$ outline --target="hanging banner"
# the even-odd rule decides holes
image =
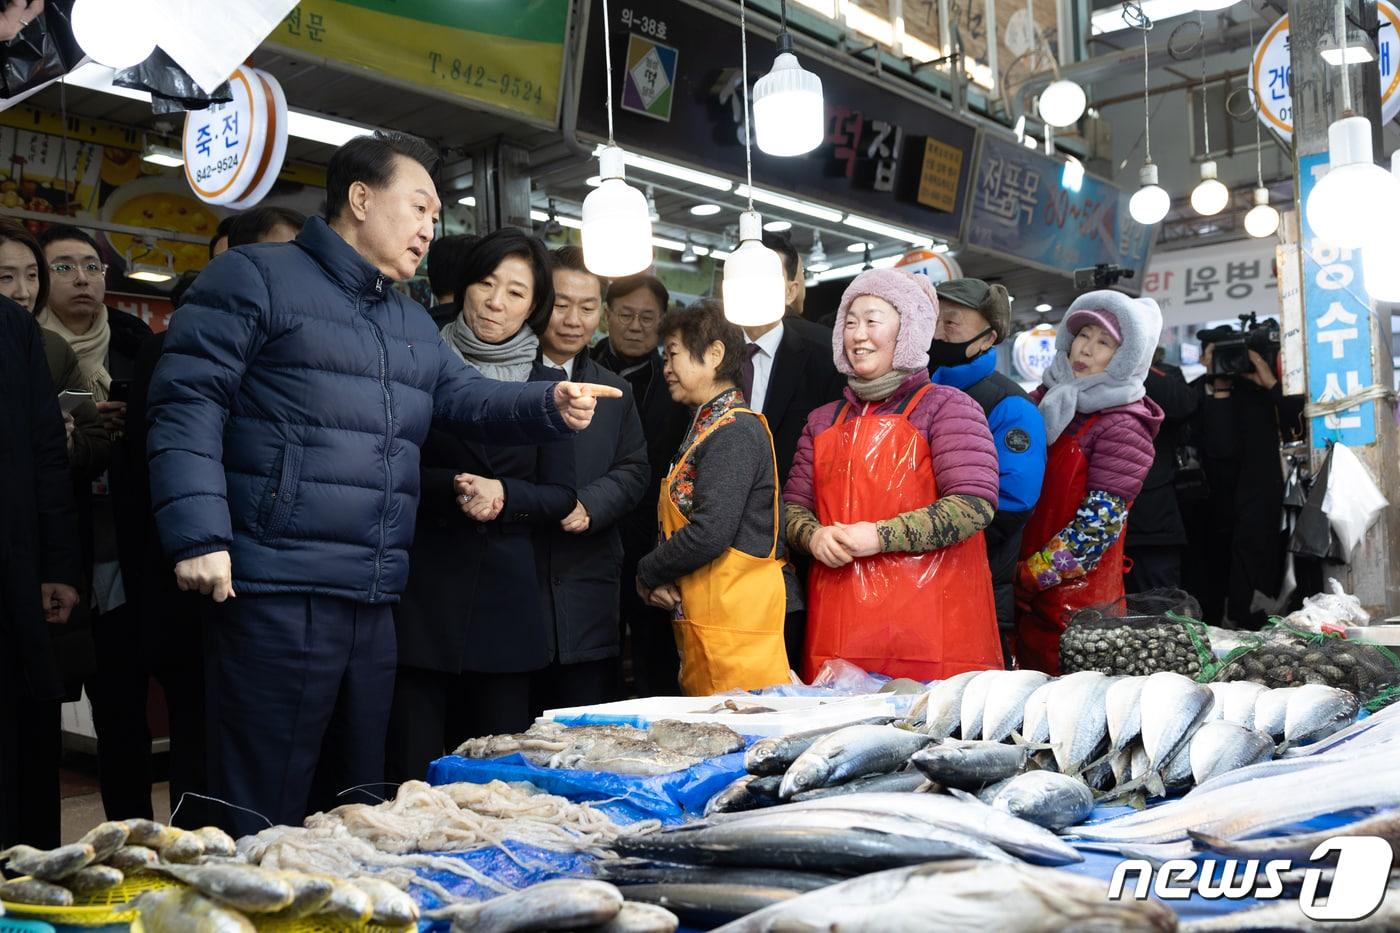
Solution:
[[[1121,281],[1119,287],[1134,293],[1141,288],[1155,229],[1135,222],[1128,211],[1129,194],[1104,180],[1085,173],[1078,191],[1065,188],[1061,182],[1064,163],[1025,146],[983,133],[965,240],[968,245],[1010,257],[1056,274],[1069,275],[1073,269],[1111,263],[1134,271],[1135,277]]]
[[[267,40],[278,46],[371,71],[432,92],[468,99],[487,108],[513,114],[553,127],[558,121],[562,69],[570,6],[569,0],[302,0]]]
[[[1360,251],[1337,249],[1313,234],[1304,211],[1300,211],[1303,255],[1302,284],[1306,342],[1308,397],[1318,403],[1340,400],[1373,384],[1371,307],[1362,276]],[[1332,440],[1355,448],[1376,442],[1374,401],[1366,401],[1355,407],[1311,420],[1311,447],[1322,450]],[[1306,204],[1316,183],[1327,170],[1328,155],[1324,153],[1298,157],[1299,204]]]
[[[794,157],[774,157],[753,149],[754,185],[883,221],[932,237],[958,239],[971,178],[975,127],[918,99],[805,54],[798,56],[802,66],[821,77],[825,107],[825,139],[814,151]],[[614,87],[619,95],[614,135],[630,149],[733,178],[745,176],[743,87],[738,22],[695,3],[678,0],[629,0],[609,5]],[[601,104],[606,96],[602,1],[590,0],[586,47],[579,80],[577,121],[579,133],[599,140],[608,137],[607,115]],[[775,57],[774,41],[750,30],[748,43],[749,85],[768,71]]]
[[[1261,319],[1280,315],[1278,284],[1274,269],[1275,238],[1269,237],[1154,253],[1141,283],[1142,295],[1156,300],[1162,311],[1163,327],[1194,326],[1256,313]]]
[[[1281,136],[1285,142],[1291,141],[1293,122],[1291,87],[1291,54],[1289,44],[1289,18],[1286,14],[1277,20],[1255,49],[1249,72],[1249,85],[1258,102],[1258,120]],[[1400,113],[1400,10],[1388,0],[1378,0],[1377,11],[1380,28],[1377,37],[1381,95],[1382,125],[1387,124]]]

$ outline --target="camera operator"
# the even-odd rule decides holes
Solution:
[[[1281,442],[1300,433],[1301,398],[1284,398],[1275,368],[1278,349],[1276,322],[1255,323],[1251,315],[1240,330],[1227,326],[1199,332],[1206,373],[1194,382],[1199,404],[1192,427],[1210,489],[1203,511],[1192,524],[1192,572],[1187,588],[1200,599],[1207,623],[1258,629],[1266,619],[1263,613],[1251,611],[1255,592],[1274,596],[1281,586],[1285,545],[1280,522],[1284,484],[1279,452]]]

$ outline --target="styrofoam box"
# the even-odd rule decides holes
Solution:
[[[740,734],[761,737],[789,734],[806,730],[834,727],[882,716],[903,717],[917,696],[890,694],[867,694],[848,697],[762,697],[750,696],[660,697],[640,698],[590,706],[548,710],[540,718],[571,725],[619,724],[645,728],[652,722],[665,719],[686,722],[712,722],[725,724]],[[741,709],[754,706],[769,708],[772,712],[739,713],[727,711],[708,712],[723,704],[730,699]]]
[[[1347,629],[1347,637],[1351,639],[1367,641],[1383,645],[1400,647],[1400,624],[1374,624],[1367,626],[1352,626]]]

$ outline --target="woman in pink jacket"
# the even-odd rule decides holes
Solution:
[[[1081,608],[1115,602],[1123,596],[1123,542],[1130,505],[1140,491],[1155,456],[1153,442],[1164,416],[1162,410],[1145,395],[1145,381],[1161,331],[1161,312],[1153,299],[1134,299],[1117,291],[1088,292],[1074,301],[1058,335],[1056,359],[1042,377],[1044,385],[1033,394],[1046,423],[1049,450],[1042,495],[1024,531],[1016,584],[1017,610],[1017,663],[1021,667],[1059,674],[1059,639],[1071,615]]]
[[[929,680],[1002,665],[989,566],[981,531],[991,522],[997,504],[998,460],[983,411],[963,392],[928,381],[928,351],[937,321],[937,298],[927,278],[892,269],[865,271],[843,294],[833,335],[834,362],[849,382],[844,399],[815,410],[808,418],[784,492],[788,542],[815,558],[809,575],[807,635],[802,672],[809,681],[825,661],[838,657],[889,676]]]

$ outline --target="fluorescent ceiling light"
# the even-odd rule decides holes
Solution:
[[[181,167],[184,163],[181,152],[169,147],[157,145],[147,145],[142,157],[143,161],[165,167]]]
[[[936,243],[930,248],[933,253],[940,254],[948,253],[950,250],[950,246],[945,243]]]
[[[720,205],[711,203],[696,204],[690,208],[690,213],[695,216],[712,216],[719,213],[722,209]]]
[[[1321,57],[1329,64],[1335,66],[1369,63],[1375,60],[1369,49],[1361,46],[1348,45],[1345,51],[1345,60],[1343,56],[1343,51],[1339,48],[1329,48],[1321,51]]]
[[[934,243],[931,237],[855,214],[850,214],[844,218],[844,223],[848,226],[900,240],[919,246],[930,246]]]
[[[1197,0],[1141,0],[1140,6],[1142,15],[1154,22],[1196,11],[1198,5]],[[1117,4],[1097,11],[1091,15],[1091,34],[1104,34],[1120,31],[1129,28],[1129,24],[1124,20],[1123,6]]]
[[[578,229],[582,228],[582,222],[580,219],[556,213],[552,219],[563,227]],[[538,209],[532,209],[530,213],[531,220],[542,223],[546,223],[550,221],[550,214],[546,211]]]
[[[834,281],[854,277],[864,270],[864,262],[835,267],[818,272],[816,276],[818,282]],[[897,265],[901,257],[897,255],[893,255],[873,260],[871,266],[876,269],[883,269],[892,268]]]
[[[548,222],[550,218],[549,215],[546,211],[537,209],[532,209],[530,213],[531,220],[538,222]]]
[[[791,221],[781,220],[771,220],[763,223],[763,229],[768,232],[785,232],[791,229],[792,225]]]
[[[874,244],[861,242],[859,243],[852,243],[846,247],[847,252],[856,253],[863,253],[868,248],[873,248]]]
[[[754,201],[830,222],[836,222],[842,219],[842,212],[785,195],[753,187],[751,195],[749,186],[741,184],[735,188],[734,194],[741,198],[751,197]]]
[[[722,192],[729,192],[734,186],[730,180],[717,175],[692,169],[625,150],[625,163],[629,166],[647,172],[686,181]],[[595,158],[604,147],[601,145],[595,148]]]
[[[476,200],[474,195],[468,195],[458,200],[458,204],[469,207],[476,207]]]
[[[652,240],[653,245],[662,248],[679,252],[684,251],[686,243],[680,241],[654,236]]]
[[[1049,303],[1040,303],[1035,308],[1036,311],[1040,313],[1047,313],[1054,309]]]
[[[711,251],[709,247],[696,244],[692,244],[692,251],[698,256],[705,256],[710,255]]]
[[[288,133],[292,136],[337,147],[354,138],[372,133],[375,129],[305,112],[288,111]],[[150,105],[150,95],[146,92],[117,86],[112,83],[113,69],[89,62],[67,74],[64,80],[69,84],[143,103]]]
[[[134,280],[152,283],[161,283],[171,281],[174,277],[174,273],[164,268],[156,266],[146,267],[139,264],[133,267],[133,271],[128,272],[126,277]]]

